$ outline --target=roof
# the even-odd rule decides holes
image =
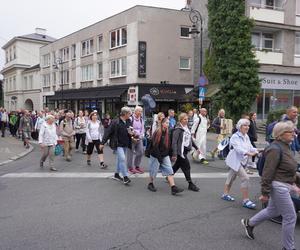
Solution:
[[[8,41],[2,48],[3,49],[5,49],[6,48],[16,40],[21,39],[36,41],[44,42],[49,43],[54,42],[56,39],[47,35],[44,35],[36,33],[32,33],[32,34],[23,35],[21,36],[17,36]]]
[[[40,69],[40,64],[36,64],[38,65],[35,65],[31,67],[24,70],[24,72],[31,71],[31,70]]]

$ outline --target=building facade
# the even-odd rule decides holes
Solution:
[[[166,110],[171,107],[178,109],[186,100],[182,99],[185,93],[192,89],[193,81],[193,41],[189,34],[191,24],[187,13],[179,10],[142,6],[136,6],[125,11],[73,33],[40,48],[42,93],[44,104],[50,108],[62,107],[72,109],[76,111],[80,109],[96,109],[101,113],[108,112],[117,113],[122,105],[133,105],[141,104],[142,94],[150,94],[157,102],[159,109]]]
[[[6,62],[3,69],[1,71],[4,77],[3,81],[4,99],[4,107],[9,111],[20,109],[26,107],[31,110],[38,110],[42,108],[42,101],[40,93],[39,64],[39,48],[55,40],[54,38],[50,37],[45,34],[46,30],[37,28],[35,33],[27,35],[19,36],[15,37],[5,44],[2,48],[5,52]]]
[[[261,80],[261,93],[257,100],[254,108],[257,112],[260,118],[265,119],[268,112],[277,109],[283,109],[291,105],[300,106],[300,0],[248,0],[247,5],[247,15],[255,20],[255,27],[252,33],[252,44],[254,45],[256,57],[259,61],[260,65],[259,75]]]

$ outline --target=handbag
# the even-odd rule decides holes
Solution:
[[[57,156],[62,154],[62,146],[59,144],[58,143],[55,147],[54,154]]]

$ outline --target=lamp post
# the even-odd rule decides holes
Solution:
[[[62,60],[61,58],[57,58],[55,61],[55,68],[59,70],[60,76],[59,74],[59,78],[61,81],[61,109],[63,109],[63,79],[62,75],[63,71],[62,69],[63,65],[62,64]]]
[[[190,20],[192,23],[192,28],[189,34],[192,34],[193,38],[195,39],[200,32],[200,76],[204,75],[203,74],[202,65],[203,49],[202,46],[203,40],[202,42],[203,36],[203,19],[199,11],[195,10],[196,9],[191,9],[189,16]],[[200,30],[199,32],[198,27],[200,22]]]
[[[203,90],[204,85],[202,86],[203,67],[202,63],[203,64],[203,40],[203,19],[199,11],[192,9],[191,8],[189,16],[190,20],[192,23],[192,27],[190,32],[188,33],[192,35],[195,40],[199,33],[200,33],[200,73],[199,84],[200,85],[199,87],[195,80],[194,85],[199,93],[199,109],[201,108],[204,97],[200,96],[201,94],[200,88],[202,88]],[[200,31],[198,29],[200,23]]]

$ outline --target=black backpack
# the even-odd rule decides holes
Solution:
[[[281,162],[283,152],[282,154],[282,150],[283,151],[281,146],[279,144],[271,143],[270,145],[266,147],[260,155],[259,157],[258,155],[257,167],[257,171],[258,169],[259,176],[262,176],[265,163],[265,159],[266,151],[270,149],[271,148],[275,148],[279,150],[280,156],[280,161],[278,162]]]

